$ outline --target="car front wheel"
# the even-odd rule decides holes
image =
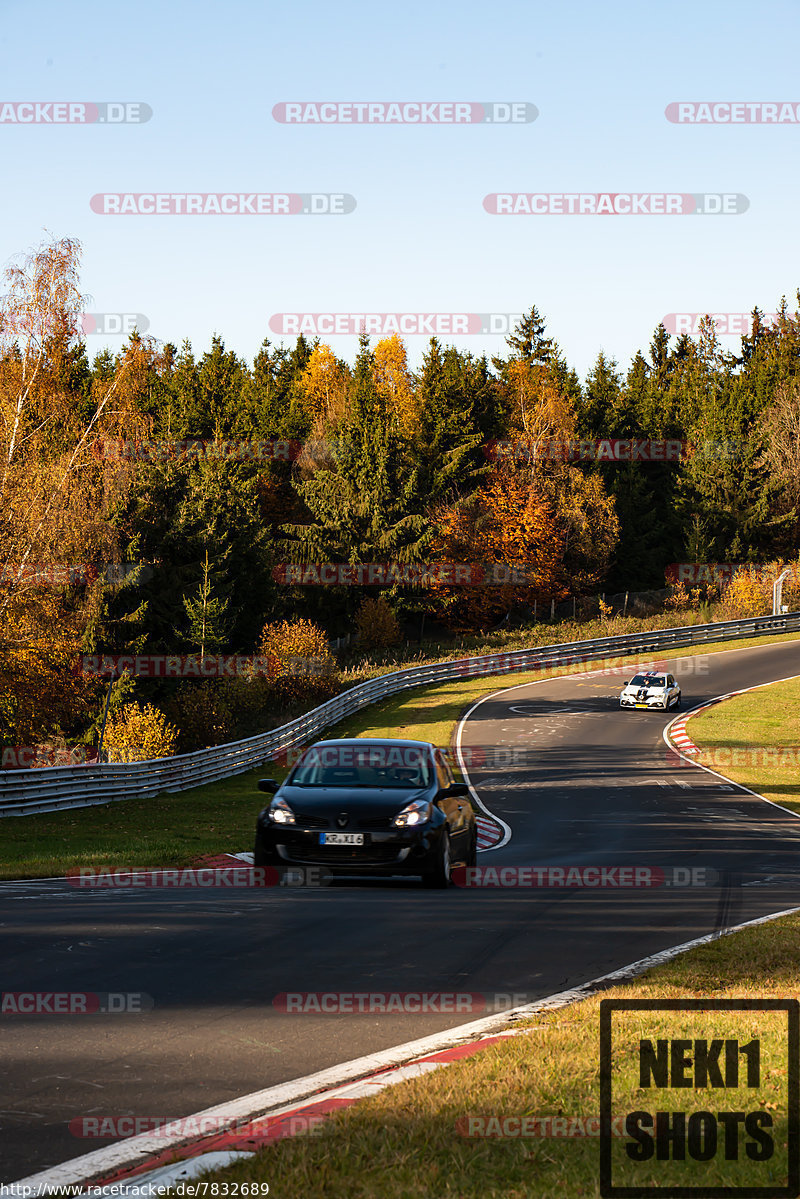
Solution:
[[[279,860],[267,852],[259,836],[257,834],[254,845],[254,861],[253,863],[255,867],[264,867],[276,865]]]
[[[423,875],[423,885],[428,888],[445,889],[451,884],[451,861],[449,832],[445,828],[440,839],[432,865]]]

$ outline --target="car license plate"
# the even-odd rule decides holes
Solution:
[[[360,846],[364,844],[364,835],[361,833],[338,833],[334,832],[324,833],[319,833],[319,841],[320,845],[335,845]]]
[[[645,703],[635,703],[635,708],[644,709],[648,709],[649,705]]]

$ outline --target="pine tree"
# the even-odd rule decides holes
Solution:
[[[173,413],[173,429],[172,436],[177,438],[194,437],[201,437],[208,434],[202,427],[200,416],[199,384],[197,366],[191,345],[187,338],[182,344],[170,382],[174,400],[171,406]]]
[[[190,624],[191,640],[199,649],[201,658],[209,651],[220,650],[227,644],[230,630],[230,623],[227,616],[230,602],[215,595],[212,583],[208,549],[206,549],[202,570],[202,579],[193,597],[184,597],[183,605]]]
[[[212,336],[212,348],[201,357],[197,371],[197,404],[193,436],[222,440],[229,436],[234,427],[245,375],[245,366],[232,351],[226,351],[224,343],[218,334]]]
[[[617,429],[617,421],[620,415],[621,380],[615,360],[607,358],[601,350],[586,381],[584,392],[578,408],[580,432],[585,436],[596,438],[625,436]]]
[[[423,360],[422,369],[417,382],[416,397],[419,419],[414,441],[415,456],[419,464],[418,493],[429,505],[473,489],[487,471],[487,459],[478,452],[483,439],[481,431],[475,427],[473,419],[473,401],[469,366],[456,349],[451,347],[443,351],[437,339],[432,337]]]
[[[412,500],[417,490],[418,471],[409,461],[392,412],[375,387],[373,357],[366,338],[362,338],[351,387],[347,415],[339,434],[335,470],[320,470],[296,488],[315,520],[313,524],[287,527],[287,534],[305,561],[413,561],[429,536],[424,515],[414,511]]]
[[[606,475],[608,489],[615,502],[616,512],[620,522],[620,535],[607,582],[608,591],[659,589],[665,585],[664,567],[672,560],[669,556],[670,546],[664,536],[664,527],[655,503],[652,488],[647,476],[648,464],[630,463],[608,468]]]
[[[522,317],[515,327],[514,332],[505,338],[510,351],[510,357],[536,364],[547,364],[553,354],[554,340],[544,337],[546,323],[534,305],[529,312]],[[493,360],[496,367],[501,370],[501,360]]]

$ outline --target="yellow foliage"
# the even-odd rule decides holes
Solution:
[[[327,635],[318,625],[304,617],[266,624],[262,632],[260,647],[260,654],[271,659],[269,677],[274,679],[286,675],[309,675],[322,676],[336,673],[336,663],[331,653]]]
[[[535,446],[543,446],[551,440],[561,444],[575,438],[576,418],[573,403],[560,392],[547,367],[517,359],[509,364],[508,373],[511,406],[510,423],[512,434],[528,443],[534,451],[533,463],[558,461],[536,456]]]
[[[717,612],[718,618],[732,620],[753,616],[772,614],[773,584],[784,568],[783,563],[772,563],[762,569],[755,567],[743,566],[735,572],[729,584],[724,588]],[[791,568],[792,572],[783,583],[783,602],[796,607],[800,596],[800,564],[796,563]]]
[[[610,605],[605,603],[601,597],[598,602],[599,604],[599,610],[601,619],[607,622],[613,615],[613,607]]]
[[[118,762],[142,761],[171,756],[174,752],[179,733],[177,728],[169,723],[165,715],[150,703],[144,706],[131,702],[109,717],[106,727],[103,745],[109,761]]]
[[[587,474],[580,468],[567,466],[563,470],[545,478],[543,486],[558,517],[558,522],[563,538],[563,561],[566,583],[572,594],[584,593],[601,584],[618,541],[620,528],[614,500],[605,490],[601,476],[596,473]]]
[[[330,347],[323,342],[314,347],[307,365],[301,377],[301,384],[312,418],[312,424],[317,435],[323,429],[335,424],[344,416],[347,388],[347,376]]]
[[[376,598],[364,597],[356,615],[356,623],[362,647],[384,647],[396,644],[401,640],[400,625],[383,595]]]
[[[76,664],[80,650],[81,620],[65,607],[62,596],[51,589],[31,588],[21,593],[2,592],[5,603],[0,638],[0,737],[6,744],[29,745],[92,716],[102,687],[98,679],[81,673]]]
[[[469,502],[442,509],[437,516],[438,534],[434,551],[436,560],[452,563],[474,564],[482,569],[475,572],[475,586],[455,587],[438,583],[433,588],[445,620],[454,628],[463,630],[486,628],[516,605],[529,605],[561,594],[560,567],[563,550],[563,535],[559,529],[552,505],[540,485],[526,473],[498,467]]]
[[[407,364],[406,348],[402,340],[396,333],[390,337],[382,339],[375,345],[373,376],[377,392],[387,403],[389,407],[396,415],[400,432],[409,438],[418,424],[418,411],[411,383],[411,377]]]

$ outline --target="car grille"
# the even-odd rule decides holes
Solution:
[[[358,820],[357,827],[362,830],[387,831],[392,828],[392,818],[386,817],[375,817]]]
[[[303,813],[294,808],[296,824],[306,828],[322,828],[326,829],[330,827],[330,822],[327,818],[316,815]]]

